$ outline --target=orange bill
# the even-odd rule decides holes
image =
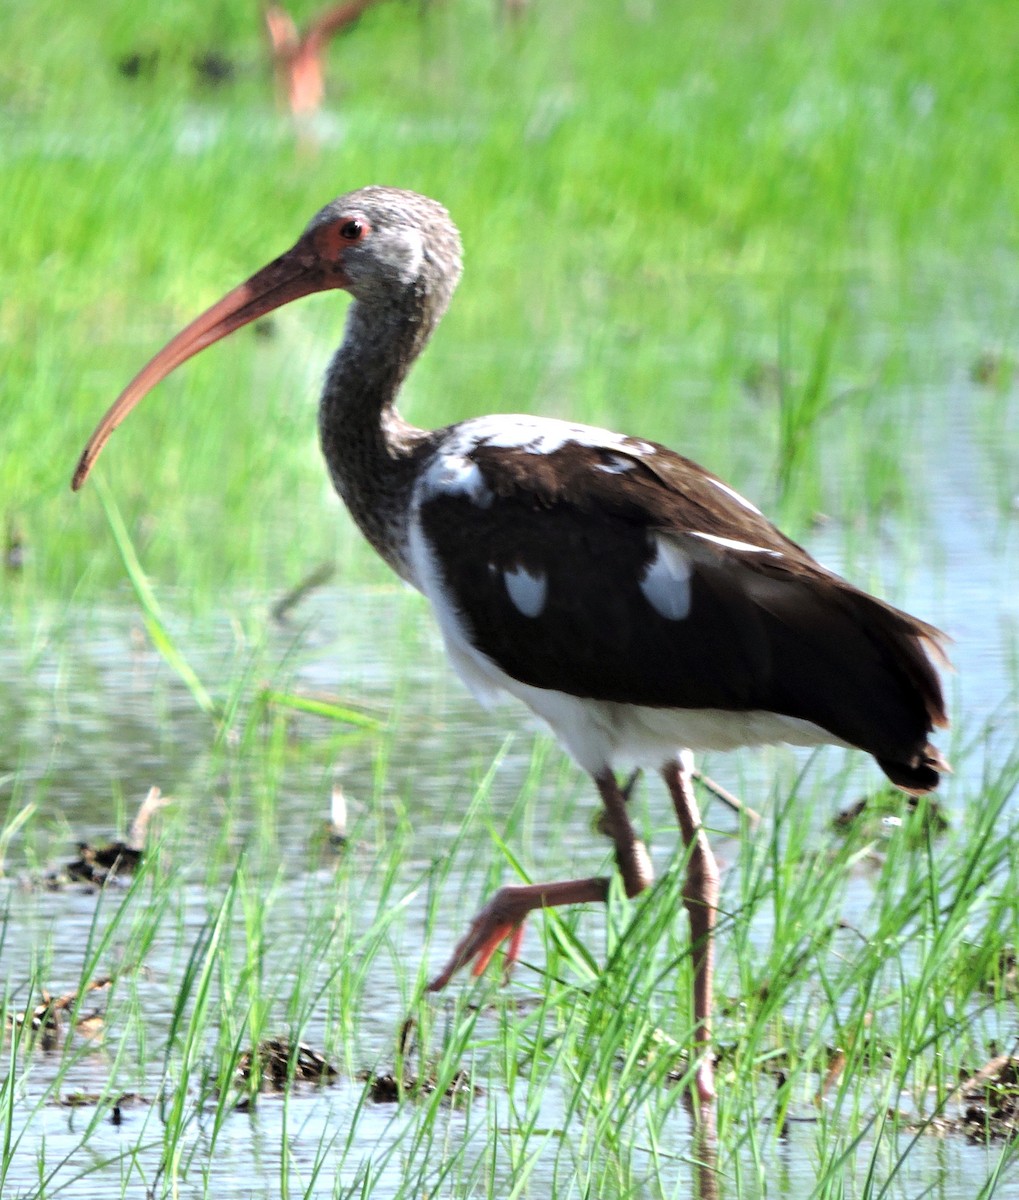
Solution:
[[[82,452],[72,480],[72,489],[77,490],[83,485],[111,434],[133,409],[161,380],[194,355],[243,326],[295,299],[320,291],[344,287],[347,281],[340,264],[323,255],[315,235],[304,235],[292,249],[259,271],[204,312],[179,333],[143,367],[104,415]]]

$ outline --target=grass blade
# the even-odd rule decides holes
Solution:
[[[140,605],[146,629],[155,648],[188,689],[199,708],[211,716],[217,716],[217,706],[198,676],[176,644],[167,627],[154,592],[141,564],[112,494],[101,477],[97,476],[94,481],[112,534],[127,573]]]

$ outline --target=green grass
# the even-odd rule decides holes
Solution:
[[[54,1100],[98,1089],[99,1096],[66,1120],[72,1144],[93,1149],[89,1161],[40,1148],[43,1189],[26,1184],[23,1147],[11,1132],[4,1159],[11,1195],[59,1195],[80,1170],[112,1194],[132,1195],[142,1181],[165,1196],[185,1177],[193,1194],[229,1194],[231,1164],[243,1176],[243,1195],[359,1195],[360,1179],[375,1179],[370,1195],[686,1195],[698,1156],[681,1085],[690,1030],[690,956],[680,905],[681,853],[649,894],[632,903],[614,895],[606,915],[570,913],[532,928],[515,985],[504,992],[488,980],[425,1000],[419,964],[442,956],[419,939],[422,924],[447,936],[473,909],[504,836],[524,842],[529,824],[546,831],[549,855],[568,855],[577,784],[567,779],[562,822],[547,828],[541,812],[553,792],[539,745],[535,766],[513,772],[523,788],[508,809],[491,794],[495,771],[485,773],[449,853],[427,866],[399,828],[380,846],[363,840],[375,817],[362,813],[349,851],[311,872],[255,833],[222,879],[205,888],[189,825],[201,818],[203,799],[167,809],[157,849],[129,890],[99,896],[89,936],[79,952],[60,946],[60,927],[49,926],[30,975],[8,976],[5,1010],[23,1007],[44,986],[114,975],[101,1042],[70,1036],[59,1050],[45,1053],[18,1029],[7,1048],[7,1081],[0,1100],[7,1126],[61,1120]],[[816,1195],[911,1196],[934,1168],[925,1123],[956,1114],[954,1084],[1015,1039],[1015,993],[995,982],[1001,953],[1016,944],[1017,828],[1003,810],[1019,779],[1015,760],[987,781],[983,805],[936,846],[904,829],[886,839],[876,859],[849,841],[820,850],[798,816],[825,788],[804,778],[757,837],[745,839],[725,878],[720,935],[718,1128],[704,1131],[723,1195],[801,1195],[775,1178],[783,1156],[813,1164]],[[272,1036],[311,1043],[341,1071],[335,1085],[263,1092],[236,1079],[242,1053]],[[46,930],[55,898],[27,891],[5,921],[5,941],[33,926]],[[1010,1146],[993,1142],[978,1154],[958,1133],[948,1140],[949,1161],[977,1161],[1015,1181]],[[369,1101],[358,1073],[402,1073],[411,1091],[398,1109]],[[148,1103],[125,1111],[115,1144],[107,1134],[112,1107],[126,1090],[140,1092]],[[257,1169],[244,1157],[244,1132],[254,1121],[264,1140]],[[443,1094],[465,1070],[476,1093],[451,1105]],[[397,1044],[403,1014],[415,1017],[413,1036],[401,1057]],[[863,866],[870,874],[866,904],[851,900]],[[254,755],[268,775],[278,749],[268,744]],[[675,835],[654,827],[658,856]],[[213,843],[232,841],[223,825],[208,830]]]
[[[44,0],[4,11],[0,121],[5,203],[0,232],[0,535],[25,561],[0,572],[0,1004],[12,1023],[0,1055],[0,1190],[6,1195],[595,1197],[887,1197],[1008,1195],[1017,1178],[1014,1143],[944,1129],[957,1081],[1015,1044],[1016,999],[1006,957],[1019,945],[1014,734],[1019,675],[1007,582],[1016,568],[1014,469],[1019,108],[1013,91],[1019,34],[1011,0],[928,3],[535,4],[514,24],[483,0],[380,4],[329,51],[330,100],[315,146],[275,110],[261,33],[251,5],[181,3],[159,12],[114,0],[79,11]],[[291,243],[322,203],[368,181],[418,188],[445,201],[464,233],[467,272],[446,322],[410,379],[404,408],[424,426],[487,411],[534,411],[602,423],[665,441],[721,473],[859,581],[898,599],[919,589],[959,635],[946,835],[933,837],[920,814],[841,835],[828,818],[874,784],[855,759],[767,752],[709,764],[767,817],[756,836],[741,836],[717,805],[707,814],[725,871],[719,937],[717,1114],[694,1124],[685,1103],[691,969],[677,837],[656,788],[642,788],[638,814],[660,875],[646,896],[532,923],[513,987],[460,980],[440,999],[421,990],[485,895],[512,879],[587,873],[607,863],[588,783],[513,714],[479,715],[448,678],[422,601],[395,588],[329,493],[315,441],[314,395],[342,324],[342,298],[312,298],[277,315],[266,337],[246,331],[181,369],[112,438],[94,485],[73,498],[68,480],[85,437],[128,379],[190,316]],[[92,895],[40,886],[81,837],[123,835],[138,799],[155,783],[171,796],[147,862],[130,887]],[[243,1054],[271,1037],[310,1043],[340,1071],[336,1083],[268,1092],[236,1076]],[[82,990],[74,1009],[104,1008],[105,1034],[44,1050],[13,1015],[109,974],[102,1000]],[[351,798],[350,844],[334,856],[320,829],[334,780]],[[215,90],[197,82],[191,59],[211,49],[233,60],[234,80]],[[272,605],[331,562],[337,578],[274,622]],[[362,1073],[394,1073],[408,1088],[398,1107],[373,1102]],[[154,73],[129,81],[116,64],[130,53],[156,54]],[[445,1098],[465,1071],[475,1093]]]
[[[382,5],[331,50],[332,122],[318,151],[301,145],[273,106],[259,30],[247,6],[179,5],[173,23],[153,23],[133,6],[108,3],[96,17],[25,5],[5,17],[14,52],[5,67],[7,163],[0,340],[4,354],[2,515],[24,532],[32,583],[52,593],[98,595],[120,575],[95,493],[69,498],[65,482],[88,430],[134,371],[186,318],[294,240],[311,214],[336,193],[372,180],[410,186],[442,197],[463,229],[468,272],[445,327],[411,382],[408,411],[425,425],[494,409],[543,411],[605,421],[681,446],[770,503],[789,498],[782,515],[801,530],[815,507],[840,513],[901,498],[902,485],[872,463],[876,446],[892,461],[915,452],[886,407],[906,376],[912,390],[1015,338],[1009,279],[1014,276],[1019,169],[1004,150],[1019,134],[1009,79],[1017,38],[1008,3],[941,6],[858,3],[835,12],[793,0],[766,5],[610,7],[594,21],[573,6],[538,7],[514,31],[493,20],[489,4]],[[203,599],[240,579],[286,585],[337,553],[355,577],[378,577],[326,495],[313,443],[312,397],[340,327],[342,302],[326,296],[281,314],[268,342],[245,333],[186,368],[119,431],[102,464],[149,571]],[[237,63],[233,84],[213,91],[196,83],[189,58],[212,46]],[[160,52],[154,76],[131,81],[115,66],[131,50]],[[781,371],[782,387],[753,401],[742,382],[763,366]],[[837,480],[824,467],[818,439],[845,447]],[[800,483],[788,497],[791,464]]]

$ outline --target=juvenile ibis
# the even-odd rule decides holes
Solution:
[[[660,444],[585,425],[526,415],[481,416],[430,432],[410,425],[395,408],[402,382],[447,308],[462,269],[459,233],[441,204],[405,190],[369,186],[336,199],[313,218],[295,245],[194,320],[145,366],[104,416],[81,456],[72,485],[80,488],[112,431],[159,381],[198,351],[283,304],[314,292],[342,288],[352,295],[344,338],[329,367],[319,410],[320,443],[334,484],[364,535],[395,572],[428,597],[456,672],[483,703],[508,692],[544,720],[598,788],[626,893],[635,896],[653,880],[649,854],[633,828],[615,772],[624,762],[656,768],[668,787],[688,854],[684,892],[693,943],[696,1086],[705,1101],[714,1095],[710,1016],[718,874],[691,785],[691,751],[775,743],[848,745],[870,753],[895,785],[918,794],[935,788],[947,764],[927,739],[947,718],[937,671],[944,636],[938,629],[865,593],[824,568],[721,479]],[[430,987],[439,990],[468,962],[480,973],[503,940],[513,961],[526,914],[542,907],[605,900],[610,880],[602,876],[500,889],[481,910]]]

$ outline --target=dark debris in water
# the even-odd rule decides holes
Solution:
[[[981,980],[981,986],[984,991],[994,995],[1016,996],[1019,992],[1019,958],[1014,947],[1004,946],[997,955],[993,969]]]
[[[241,1057],[236,1074],[238,1084],[249,1084],[257,1065],[259,1092],[286,1092],[292,1083],[303,1083],[321,1086],[336,1083],[340,1072],[320,1053],[303,1042],[293,1043],[284,1036],[260,1042],[256,1051],[249,1050]],[[395,1071],[380,1072],[364,1070],[356,1075],[357,1080],[367,1085],[369,1097],[375,1103],[396,1103],[401,1099],[433,1094],[441,1088],[435,1073],[419,1076],[406,1071],[402,1076]],[[442,1089],[446,1100],[453,1106],[461,1105],[483,1093],[471,1080],[468,1072],[460,1069]],[[255,1097],[250,1095],[241,1098],[236,1111],[250,1111]]]
[[[1019,1056],[1004,1053],[991,1060],[960,1085],[956,1092],[963,1109],[958,1127],[973,1140],[982,1142],[991,1139],[1013,1139],[1019,1134]]]
[[[152,816],[157,810],[170,802],[168,797],[163,797],[158,787],[152,787],[142,802],[132,824],[126,841],[118,840],[97,847],[85,841],[78,844],[78,858],[47,874],[44,881],[49,890],[59,890],[73,884],[84,884],[91,888],[101,888],[116,880],[122,880],[136,871],[144,858],[146,840]]]
[[[396,1103],[402,1099],[434,1094],[439,1088],[439,1082],[433,1074],[423,1077],[405,1074],[401,1077],[393,1072],[380,1073],[369,1071],[360,1071],[356,1078],[367,1085],[369,1097],[373,1102],[381,1104]],[[473,1083],[467,1070],[458,1070],[443,1091],[444,1096],[455,1108],[482,1095],[483,1091],[479,1086]]]
[[[368,1085],[370,1099],[376,1103],[397,1103],[402,1095],[412,1090],[408,1081],[401,1082],[393,1073],[376,1074],[369,1072],[361,1072],[359,1078]]]
[[[114,1101],[110,1113],[110,1123],[120,1126],[123,1122],[123,1110],[150,1106],[153,1102],[149,1098],[135,1092],[124,1092]],[[96,1107],[106,1098],[98,1093],[73,1092],[56,1098],[55,1102],[58,1106],[75,1109]]]
[[[949,829],[949,822],[938,803],[929,796],[908,796],[892,788],[886,788],[861,798],[838,813],[832,821],[833,828],[842,834],[863,840],[883,840],[903,834],[908,837],[911,844],[924,842],[928,835],[937,836]]]
[[[417,1076],[409,1068],[400,1073],[396,1071],[377,1072],[365,1070],[358,1073],[357,1080],[366,1084],[370,1100],[379,1104],[397,1103],[402,1099],[434,1094],[441,1088],[434,1069]],[[468,1071],[458,1070],[442,1090],[445,1098],[453,1107],[461,1107],[467,1102],[483,1094],[483,1089],[472,1082]],[[417,1020],[409,1015],[401,1025],[397,1040],[397,1054],[406,1063],[415,1052],[417,1047]]]
[[[55,877],[53,881],[63,878],[72,883],[86,883],[101,887],[115,878],[133,874],[142,861],[143,851],[119,840],[97,847],[85,842],[79,844],[79,857],[64,866],[61,874]]]
[[[257,1059],[259,1081],[262,1090],[284,1092],[291,1082],[312,1083],[320,1085],[334,1082],[340,1073],[329,1063],[323,1055],[305,1043],[299,1042],[294,1045],[286,1038],[272,1038],[259,1043],[256,1051],[249,1050],[241,1057],[237,1070],[238,1080],[245,1082],[249,1081]]]
[[[76,990],[54,997],[46,989],[41,989],[41,1002],[31,1009],[15,1013],[7,1018],[8,1029],[30,1026],[32,1042],[45,1051],[57,1050],[61,1045],[65,1036],[68,1011],[73,1009],[79,997],[80,991]],[[98,1038],[105,1026],[105,1017],[100,1009],[79,1010],[75,1019],[75,1030],[86,1038]],[[114,982],[110,976],[91,981],[83,991],[87,993],[104,989]]]

